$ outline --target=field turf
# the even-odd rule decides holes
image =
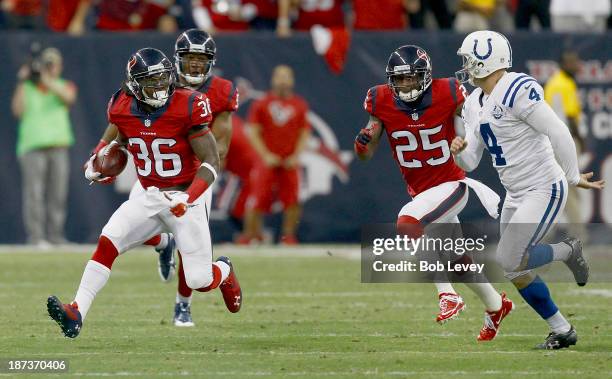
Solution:
[[[150,250],[142,249],[127,253],[116,261],[109,282],[96,299],[79,338],[72,340],[62,337],[59,327],[46,315],[46,297],[53,293],[65,301],[71,301],[90,253],[76,251],[30,252],[0,248],[0,359],[68,359],[69,372],[58,374],[33,374],[0,372],[3,377],[138,377],[142,378],[171,377],[247,378],[256,377],[325,378],[486,378],[612,378],[612,332],[610,328],[612,305],[612,283],[594,283],[582,289],[570,284],[551,284],[551,290],[559,306],[579,332],[579,345],[563,351],[537,351],[532,348],[546,337],[547,327],[508,284],[496,285],[517,303],[517,308],[503,323],[500,337],[489,343],[477,343],[475,338],[482,324],[483,309],[477,298],[462,285],[456,285],[468,305],[459,319],[442,326],[433,321],[437,308],[437,299],[433,286],[426,284],[362,284],[354,247],[314,246],[295,249],[264,247],[253,249],[238,249],[228,246],[216,248],[215,255],[227,254],[232,257],[243,288],[244,302],[242,311],[236,315],[227,312],[219,292],[195,293],[192,309],[196,328],[176,328],[171,324],[176,284],[161,284],[156,271],[157,258]]]

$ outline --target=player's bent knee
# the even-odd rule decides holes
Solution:
[[[523,254],[513,254],[509,252],[505,249],[498,249],[496,253],[496,258],[495,256],[497,262],[506,273],[513,273],[521,271],[521,261],[520,257]]]
[[[97,247],[91,259],[105,266],[110,269],[112,268],[112,265],[119,254],[118,250],[112,241],[102,234],[99,239]]]
[[[406,235],[411,238],[417,238],[423,235],[424,231],[423,227],[418,219],[411,216],[403,215],[398,217],[397,223],[396,225],[398,233],[402,235]]]
[[[213,277],[212,272],[208,273],[202,271],[198,271],[195,275],[189,275],[186,271],[186,275],[185,277],[187,286],[193,290],[197,290],[201,288],[207,287],[211,285],[213,281]]]

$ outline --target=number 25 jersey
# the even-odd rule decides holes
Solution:
[[[177,88],[164,106],[156,109],[151,113],[146,113],[139,108],[137,100],[123,91],[117,92],[110,100],[107,113],[109,123],[115,124],[120,132],[128,141],[127,149],[133,156],[138,178],[145,189],[152,186],[164,188],[190,184],[201,164],[190,146],[190,139],[209,132],[208,125],[211,121],[211,115],[209,101],[206,95],[186,89]],[[200,125],[206,125],[200,131],[189,136],[190,130]]]
[[[381,120],[395,159],[406,183],[409,194],[413,196],[442,183],[464,179],[465,175],[464,171],[456,165],[450,151],[450,144],[455,136],[454,121],[456,108],[465,100],[465,90],[454,77],[453,78],[433,79],[432,83],[419,100],[413,103],[407,103],[396,98],[388,85],[384,84],[369,89],[364,104],[366,111]]]

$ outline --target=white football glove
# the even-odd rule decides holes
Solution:
[[[93,154],[85,164],[85,178],[90,181],[90,185],[95,182],[104,184],[108,184],[112,183],[115,179],[115,177],[102,177],[102,173],[95,171],[93,166],[93,162],[97,154]]]

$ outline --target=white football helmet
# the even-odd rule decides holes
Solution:
[[[500,69],[512,67],[512,50],[510,44],[505,36],[497,32],[485,30],[470,33],[464,40],[457,53],[462,59],[462,70],[455,72],[456,78],[462,83],[468,82],[473,85],[473,78],[483,78]]]

